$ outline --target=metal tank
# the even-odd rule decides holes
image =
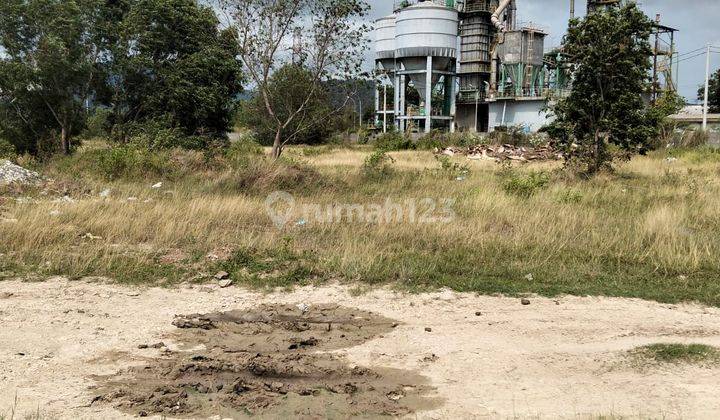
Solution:
[[[375,57],[379,70],[389,71],[390,72],[394,70],[395,53],[396,23],[396,17],[394,14],[378,19],[375,23],[376,27],[375,32]]]
[[[395,31],[396,89],[399,93],[397,115],[400,128],[404,128],[404,123],[409,119],[425,119],[425,132],[430,132],[433,119],[445,119],[452,121],[451,115],[454,111],[454,84],[458,39],[458,12],[453,5],[443,5],[433,2],[425,1],[400,9],[397,13]],[[406,78],[410,80],[424,102],[424,115],[419,118],[405,115],[404,101]],[[443,106],[443,115],[433,115],[432,100],[432,92],[442,77],[445,82],[444,93],[447,106]]]

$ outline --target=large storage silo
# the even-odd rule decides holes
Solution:
[[[375,23],[375,58],[378,69],[389,72],[394,71],[396,27],[396,15],[390,15],[379,19]]]
[[[401,129],[405,129],[408,119],[424,121],[424,132],[430,132],[433,120],[445,120],[451,122],[453,118],[455,95],[454,91],[458,36],[458,12],[454,7],[441,5],[426,1],[400,9],[397,13],[395,23],[395,48],[396,71],[395,75],[396,99],[396,118]],[[409,81],[414,86],[424,104],[421,115],[406,115],[405,104],[406,85]],[[443,82],[444,103],[440,111],[433,111],[432,94],[441,78]]]

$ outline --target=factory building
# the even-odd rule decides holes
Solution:
[[[517,23],[517,0],[395,0],[393,14],[376,21],[376,69],[381,74],[382,84],[376,95],[376,123],[385,130],[393,126],[402,131],[421,133],[436,129],[454,131],[489,132],[508,127],[519,127],[528,132],[535,132],[548,123],[547,104],[568,93],[571,80],[571,66],[560,51],[545,53],[546,31],[534,25]],[[587,0],[588,13],[621,4],[629,0]],[[662,59],[659,68],[672,71],[673,42],[670,51],[670,64],[663,66]],[[574,16],[575,2],[570,0],[570,12]],[[661,74],[666,81],[671,81],[672,75]]]

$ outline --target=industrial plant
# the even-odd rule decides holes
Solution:
[[[517,22],[517,0],[398,0],[394,4],[394,13],[377,20],[375,34],[376,70],[381,77],[380,89],[376,89],[376,124],[385,131],[393,127],[400,131],[422,133],[437,129],[451,131],[489,132],[510,127],[519,128],[526,132],[536,132],[548,122],[547,105],[568,93],[572,82],[572,64],[559,48],[547,50],[546,45],[547,31],[535,24]],[[654,47],[652,83],[645,95],[649,101],[655,100],[663,89],[674,90],[675,29],[661,25],[657,15],[652,43]],[[625,0],[587,0],[587,12],[592,13],[600,9],[620,5]],[[575,0],[569,0],[570,16],[575,17]]]

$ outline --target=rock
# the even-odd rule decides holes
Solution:
[[[432,332],[432,328],[428,327],[427,326],[424,330],[427,332]]]
[[[19,184],[24,185],[35,184],[41,181],[42,177],[36,172],[31,171],[14,164],[8,160],[0,160],[0,184]]]
[[[530,300],[526,298],[522,298],[521,300],[521,304],[526,306],[531,304],[531,301]]]
[[[531,282],[534,281],[534,277],[532,273],[527,274],[524,278],[526,279],[526,280]]]
[[[218,285],[222,288],[226,288],[232,285],[233,283],[233,281],[229,279],[224,279],[226,280],[220,280],[218,283]]]
[[[0,299],[6,299],[10,298],[14,296],[14,293],[8,292],[2,292],[4,293],[0,293]]]
[[[53,210],[49,212],[49,216],[50,215],[55,217],[61,215],[61,212],[57,210]]]
[[[129,197],[128,196],[127,201],[131,202],[136,201],[139,199],[136,197]]]
[[[475,311],[475,316],[480,316],[483,314],[479,311],[477,311],[476,313]]]
[[[140,411],[138,414],[139,417],[147,417],[148,415],[149,414],[145,411]]]
[[[308,305],[304,303],[299,303],[301,304],[297,304],[296,306],[303,314],[307,312],[309,309],[309,305]]]
[[[229,278],[230,276],[231,275],[227,272],[225,271],[221,271],[217,273],[216,273],[214,277],[218,280],[224,280]]]
[[[99,196],[102,198],[107,198],[110,196],[111,192],[111,190],[109,189],[105,189],[99,193]]]
[[[159,182],[155,184],[150,187],[154,189],[158,189],[162,188],[163,184],[162,182]]]

